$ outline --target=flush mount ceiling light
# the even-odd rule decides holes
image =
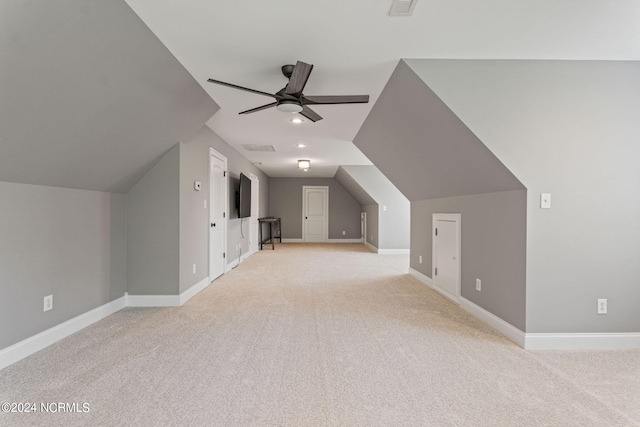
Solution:
[[[303,170],[306,171],[310,168],[310,160],[298,160],[298,168]]]
[[[293,113],[297,113],[302,112],[303,108],[301,104],[293,100],[283,100],[278,103],[276,108],[280,111],[282,112]]]
[[[297,117],[295,117],[290,120],[292,123],[297,124],[303,123],[303,120]]]

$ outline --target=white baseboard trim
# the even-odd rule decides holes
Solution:
[[[196,295],[207,287],[208,287],[211,282],[208,276],[184,292],[179,296],[180,302],[180,306],[184,304]]]
[[[73,318],[17,343],[9,347],[0,350],[0,370],[22,359],[35,353],[64,338],[126,307],[126,297],[124,296]]]
[[[495,315],[463,297],[460,297],[460,307],[474,316],[500,332],[517,345],[526,349],[526,334],[519,329]]]
[[[362,243],[362,239],[358,238],[359,239],[329,239],[328,238],[327,243],[336,243],[340,244],[345,243]]]
[[[258,249],[253,250],[248,252],[245,256],[247,258],[256,253],[259,251],[259,246],[258,244]]]
[[[435,286],[434,282],[431,278],[416,270],[409,268],[408,273],[441,295],[449,300],[456,305],[460,305],[460,300],[459,302],[458,297],[442,290]]]
[[[236,259],[232,261],[227,263],[226,269],[226,273],[227,272],[234,268],[238,266],[240,262],[239,258],[236,258]]]
[[[179,295],[131,295],[127,293],[122,297],[82,314],[4,349],[0,349],[0,370],[46,347],[98,321],[127,307],[176,307],[182,305],[206,288],[210,284],[209,277],[206,277],[183,293]]]
[[[175,307],[180,306],[180,295],[130,295],[127,293],[125,293],[128,308],[129,307]]]
[[[373,252],[378,253],[378,248],[374,246],[368,242],[365,241],[364,244],[366,246],[373,251]]]
[[[424,284],[431,288],[435,290],[434,287],[432,279],[424,274],[410,267],[408,273],[415,278]]]
[[[458,301],[451,301],[456,304],[480,320],[486,323],[503,334],[509,339],[521,347],[525,348],[525,333],[516,328],[502,319],[489,312],[472,302],[460,296]],[[409,268],[409,274],[435,291],[440,292],[434,285],[432,279],[424,274],[412,268]],[[451,300],[447,295],[441,294]]]
[[[378,254],[385,255],[409,255],[410,253],[410,249],[378,249]]]
[[[282,241],[282,243],[304,243],[303,239],[299,238],[300,239],[292,238],[283,238]]]
[[[530,350],[602,350],[625,349],[640,349],[640,333],[527,333],[525,339],[525,349]]]

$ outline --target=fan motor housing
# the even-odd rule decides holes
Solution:
[[[283,75],[288,79],[290,78],[292,74],[295,67],[295,65],[289,64],[285,65],[284,64],[281,68]]]

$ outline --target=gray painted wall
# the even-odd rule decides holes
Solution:
[[[362,207],[358,202],[342,185],[332,178],[271,178],[269,192],[269,215],[281,218],[282,235],[283,239],[302,239],[302,216],[303,186],[329,186],[329,222],[328,239],[361,239],[360,226],[360,215]],[[344,229],[347,235],[341,235]]]
[[[450,109],[415,73],[404,61],[400,61],[391,77],[353,142],[374,164],[410,201],[520,189],[524,188],[520,182]]]
[[[177,141],[190,139],[219,107],[124,1],[58,0],[54,2],[23,0],[2,2],[0,33],[0,62],[3,68],[0,83],[0,127],[2,134],[0,141],[0,180],[72,188],[126,193]]]
[[[367,221],[366,242],[376,248],[379,248],[379,205],[375,204],[371,205],[367,205],[363,206],[363,210],[367,215]]]
[[[378,220],[379,240],[378,249],[409,249],[410,243],[410,204],[406,197],[395,187],[387,177],[383,175],[377,167],[370,165],[360,166],[340,166],[342,170],[353,178],[375,201],[379,205]]]
[[[209,146],[226,156],[229,175],[229,207],[227,245],[227,263],[232,262],[249,251],[249,219],[238,220],[235,205],[235,194],[238,184],[239,174],[243,173],[248,176],[251,172],[260,179],[259,216],[267,216],[269,200],[269,178],[239,152],[233,148],[207,126],[203,126],[194,137],[182,145],[181,168],[181,207],[180,234],[181,258],[180,287],[181,293],[208,275],[208,237],[209,229],[208,210],[204,210],[204,200],[209,198]],[[202,183],[202,190],[198,192],[193,190],[193,183],[197,180]],[[192,274],[192,263],[197,263],[197,275]],[[241,251],[236,251],[236,245],[240,245]],[[242,221],[243,239],[240,227]]]
[[[339,166],[334,177],[362,206],[376,204],[376,200],[362,187],[361,183],[356,180],[352,175],[346,172],[344,166]]]
[[[528,188],[527,287],[527,332],[537,333],[572,332],[640,332],[639,287],[640,267],[640,170],[638,166],[640,125],[637,114],[640,109],[640,62],[594,61],[518,61],[410,60],[411,66],[421,77]],[[597,298],[608,298],[609,311],[608,315],[596,315]],[[552,209],[539,209],[541,192],[552,193]]]
[[[127,271],[129,293],[133,295],[176,295],[184,292],[208,276],[209,203],[204,208],[204,201],[209,201],[209,146],[227,157],[229,180],[229,212],[227,226],[227,264],[249,251],[249,220],[243,220],[244,239],[240,230],[241,221],[236,217],[234,197],[240,172],[247,174],[253,173],[260,178],[260,211],[262,216],[267,214],[269,178],[206,126],[204,126],[189,142],[176,144],[127,195],[128,256]],[[194,181],[201,181],[201,191],[194,191]],[[193,273],[192,265],[196,263],[196,274]],[[238,244],[242,251],[235,251]]]
[[[526,217],[527,197],[526,190],[511,191],[411,202],[411,217],[412,231],[410,267],[432,278],[432,213],[461,213],[461,245],[461,293],[463,297],[497,316],[523,331],[525,330],[526,260]],[[482,292],[475,291],[475,278],[482,279]],[[419,255],[422,255],[423,263],[419,263]]]
[[[126,195],[127,226],[127,281],[128,293],[132,295],[177,295],[179,291],[179,273],[180,247],[179,243],[180,209],[180,145],[176,144]]]
[[[118,298],[124,295],[126,284],[124,275],[126,247],[125,243],[124,196],[119,194],[0,182],[0,270],[0,345],[2,349]],[[53,309],[43,313],[43,297],[53,295]]]
[[[504,239],[483,233],[479,226],[468,229],[465,219],[468,215],[477,224],[490,224],[496,214],[493,207],[485,210],[485,200],[493,200],[497,197],[489,194],[509,194],[513,191],[525,191],[521,183],[405,62],[401,60],[373,109],[358,133],[354,142],[375,165],[411,202],[410,238],[411,252],[411,267],[430,277],[431,214],[436,208],[451,213],[463,208],[471,214],[463,215],[463,237],[467,255],[463,255],[464,289],[468,289],[470,277],[475,281],[476,274],[483,274],[495,282],[491,293],[500,296],[490,300],[485,297],[490,291],[478,296],[465,290],[463,296],[523,330],[525,329],[524,277],[520,275],[526,262],[526,236],[526,225],[522,211],[513,208],[517,203],[511,200],[505,201],[498,198],[495,202],[513,217],[510,232],[515,240],[509,243],[509,261],[512,267],[505,268],[500,263],[501,252],[493,258],[474,246],[487,242],[491,248],[498,247]],[[384,219],[381,214],[379,219],[381,239],[386,228],[382,226]],[[416,262],[422,253],[423,265]],[[449,203],[434,202],[445,198]],[[479,267],[484,261],[488,265]]]

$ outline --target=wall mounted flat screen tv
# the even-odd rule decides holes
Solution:
[[[238,217],[241,218],[251,217],[251,181],[248,177],[241,173],[240,176],[239,188],[237,194],[237,201]]]

